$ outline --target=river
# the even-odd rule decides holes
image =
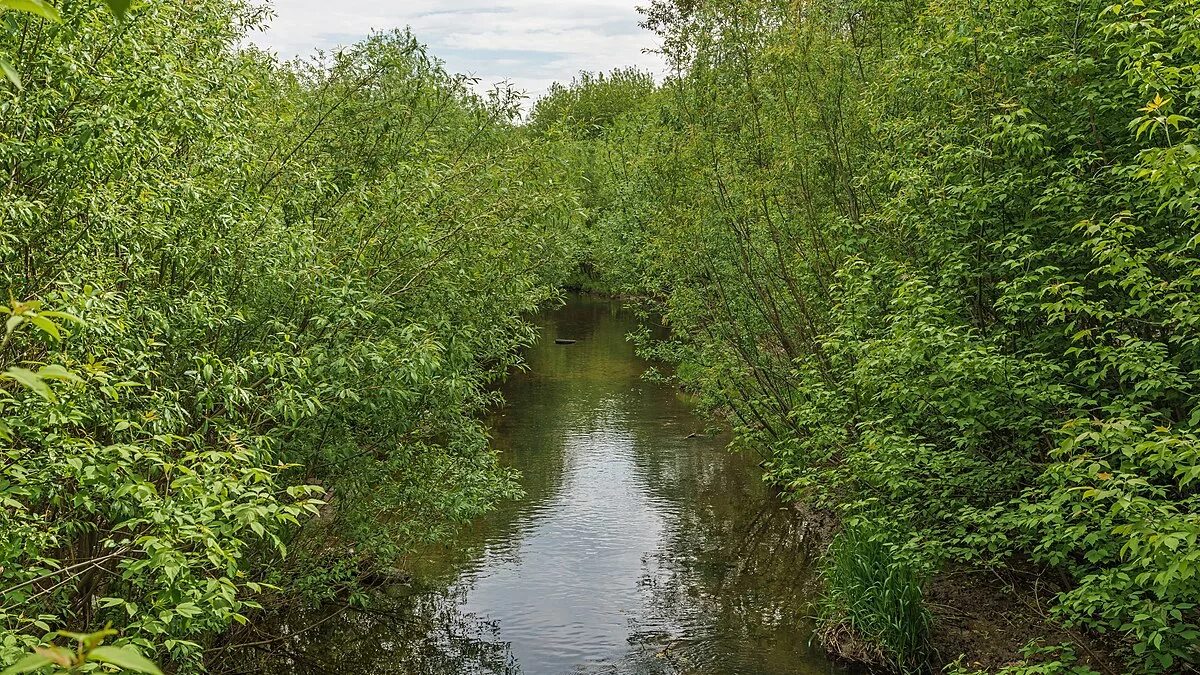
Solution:
[[[811,645],[811,568],[804,533],[795,515],[762,484],[754,459],[726,452],[727,436],[710,436],[675,388],[641,378],[648,364],[637,357],[625,336],[639,327],[635,316],[615,301],[575,296],[564,308],[540,316],[541,340],[527,353],[528,370],[515,372],[503,388],[507,404],[494,420],[494,438],[505,462],[521,471],[525,497],[504,505],[463,532],[451,546],[424,552],[412,560],[413,583],[382,590],[371,610],[328,613],[314,629],[262,651],[254,671],[284,673],[561,674],[783,674],[840,673]],[[556,338],[577,340],[573,345],[555,344]]]

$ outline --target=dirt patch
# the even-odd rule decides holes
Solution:
[[[932,615],[930,670],[937,674],[956,662],[968,670],[992,672],[1024,662],[1023,650],[1030,644],[1047,647],[1071,645],[1080,663],[1106,675],[1119,675],[1126,670],[1121,659],[1115,655],[1119,645],[1103,641],[1082,631],[1066,629],[1051,618],[1050,611],[1056,596],[1065,589],[1054,575],[1025,560],[1011,561],[1006,569],[950,568],[937,574],[923,586],[924,600]],[[833,623],[817,630],[817,638],[832,658],[850,667],[853,673],[886,672],[887,658],[879,646],[864,640],[845,625]],[[802,524],[801,530],[811,552],[817,558],[825,551],[841,525],[835,511],[814,508],[800,500],[790,504]]]
[[[816,508],[803,501],[792,501],[791,506],[801,524],[801,530],[803,538],[813,553],[824,552],[841,526],[837,514],[833,510]]]
[[[969,669],[991,672],[1022,661],[1022,648],[1035,642],[1043,646],[1071,644],[1081,662],[1102,673],[1116,675],[1124,670],[1119,659],[1112,657],[1112,647],[1078,631],[1064,629],[1050,618],[1049,609],[1061,587],[1044,573],[1027,566],[1000,571],[992,570],[952,569],[935,576],[925,587],[925,601],[934,617],[931,640],[934,651],[934,672],[961,658],[960,664]]]

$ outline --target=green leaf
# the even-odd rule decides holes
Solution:
[[[61,340],[61,334],[57,325],[52,321],[40,315],[31,315],[27,319],[44,332],[52,336],[57,340]]]
[[[83,382],[83,379],[69,370],[62,366],[57,364],[53,364],[42,367],[37,374],[40,378],[62,381]]]
[[[114,665],[126,670],[154,675],[163,675],[160,669],[151,661],[129,647],[100,646],[93,649],[86,658],[91,661],[97,661]]]
[[[101,643],[106,638],[117,634],[116,630],[109,628],[90,633],[78,633],[66,631],[58,631],[59,635],[71,638],[76,640],[82,644],[84,650],[89,651],[93,649]]]
[[[40,314],[46,317],[48,317],[65,320],[80,325],[86,325],[85,321],[79,317],[71,313],[62,311],[45,311]]]
[[[15,675],[21,673],[26,673],[33,672],[53,663],[53,661],[45,656],[40,654],[30,654],[12,666],[4,670],[0,675]]]
[[[61,22],[61,16],[56,8],[43,0],[0,0],[0,9],[6,9],[24,12],[36,15],[54,22]]]
[[[3,71],[5,78],[15,86],[18,91],[22,90],[22,84],[19,75],[11,63],[5,57],[0,57],[0,71]]]
[[[48,385],[35,373],[26,369],[17,367],[13,367],[0,374],[0,379],[5,378],[14,380],[30,389],[40,396],[48,401],[55,401],[53,393]]]
[[[123,20],[131,5],[131,0],[106,0],[106,3],[114,15]]]

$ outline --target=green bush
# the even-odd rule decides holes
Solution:
[[[1058,621],[1110,640],[1131,672],[1175,672],[1200,663],[1200,495],[1199,489],[1200,318],[1195,300],[1200,271],[1200,135],[1194,110],[1200,109],[1200,5],[1191,0],[1159,0],[1114,4],[1090,0],[912,1],[658,0],[644,10],[674,73],[653,94],[591,136],[582,191],[597,251],[673,330],[670,342],[647,350],[677,360],[676,378],[735,424],[737,446],[761,452],[769,477],[801,499],[840,509],[850,520],[886,512],[895,543],[918,569],[1031,561],[1065,583],[1052,608]],[[589,157],[636,158],[604,164]],[[584,91],[562,99],[589,101]]]
[[[481,99],[404,32],[380,33],[335,54],[284,64],[240,44],[264,16],[258,4],[204,0],[192,3],[141,3],[119,23],[97,2],[62,3],[60,21],[4,14],[0,47],[23,83],[0,92],[0,289],[8,300],[0,365],[0,665],[12,663],[70,629],[119,627],[113,648],[134,648],[182,673],[202,670],[205,644],[265,606],[359,594],[359,579],[455,529],[517,490],[489,445],[482,413],[498,401],[495,385],[535,335],[524,317],[555,298],[571,264],[558,225],[570,215],[571,202],[555,184],[549,162],[517,131],[514,93]]]

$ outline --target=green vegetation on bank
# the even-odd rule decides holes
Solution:
[[[59,631],[117,627],[116,645],[132,645],[174,670],[197,671],[211,640],[265,604],[357,593],[359,578],[389,566],[417,543],[438,539],[517,488],[489,448],[480,412],[497,399],[492,387],[534,335],[522,317],[553,297],[568,263],[557,225],[569,212],[555,187],[554,167],[511,129],[516,98],[504,90],[486,101],[471,93],[468,80],[447,74],[407,33],[378,34],[345,52],[286,66],[237,46],[263,12],[241,2],[141,3],[120,23],[98,2],[60,3],[61,21],[7,12],[0,19],[0,46],[23,86],[0,92],[0,282],[7,304],[0,362],[0,657],[8,665]]]
[[[1194,0],[824,0],[658,0],[644,10],[672,68],[664,83],[631,69],[583,76],[534,103],[528,124],[518,124],[519,98],[502,89],[480,98],[405,33],[379,34],[341,52],[285,65],[241,44],[266,10],[230,0],[140,3],[118,21],[101,2],[1,1],[0,24],[5,89],[0,94],[0,278],[6,324],[0,352],[0,666],[87,629],[115,648],[135,648],[172,671],[199,672],[215,640],[263,606],[361,595],[363,579],[395,565],[417,545],[441,539],[517,489],[490,449],[480,414],[498,401],[494,386],[534,336],[524,318],[572,284],[643,297],[673,330],[671,340],[642,345],[735,426],[737,446],[764,454],[769,478],[798,500],[839,512],[843,526],[826,557],[822,636],[861,642],[891,667],[916,670],[930,663],[931,614],[921,590],[945,569],[1031,568],[1055,582],[1051,618],[1103,645],[1129,672],[1174,673],[1200,668],[1200,196],[1200,4]],[[1062,655],[1028,672],[1072,672],[1068,647]]]
[[[884,0],[663,0],[646,9],[646,26],[658,32],[673,73],[656,91],[630,72],[583,79],[536,104],[534,122],[578,168],[596,285],[652,298],[675,338],[646,349],[678,363],[678,377],[735,422],[739,446],[765,453],[769,477],[799,499],[840,511],[845,527],[827,560],[823,635],[866,639],[897,667],[919,667],[928,657],[928,617],[913,599],[939,570],[1017,568],[1035,570],[1060,590],[1046,608],[1052,619],[1096,639],[1133,672],[1182,672],[1200,665],[1200,305],[1200,131],[1200,4],[1192,0],[1002,0],[993,2]]]

